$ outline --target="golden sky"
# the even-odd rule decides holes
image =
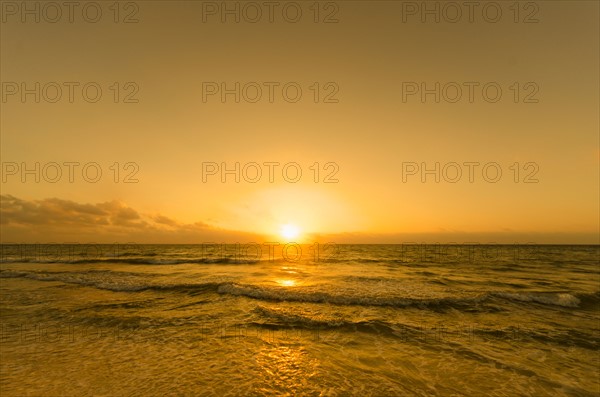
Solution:
[[[440,4],[440,21],[419,9],[421,2],[383,1],[279,2],[269,22],[269,10],[258,1],[263,16],[254,24],[256,9],[244,2],[146,1],[120,3],[117,16],[111,2],[98,2],[103,14],[93,23],[95,9],[84,2],[69,16],[65,7],[61,17],[45,2],[38,2],[39,22],[16,2],[2,2],[0,34],[2,198],[2,242],[130,241],[157,243],[272,240],[285,224],[297,226],[304,241],[323,239],[339,242],[468,241],[490,242],[599,243],[599,4],[594,1],[505,2],[481,2],[470,23],[466,7],[455,24],[455,10]],[[231,173],[221,182],[222,163],[230,170],[239,162],[240,182]],[[422,171],[438,164],[439,183]],[[439,82],[439,104],[433,92],[422,97],[422,90],[434,90]],[[223,89],[234,91],[238,82],[239,103],[232,92],[221,97]],[[224,10],[239,7],[240,21]],[[257,164],[263,175],[254,183]],[[493,183],[497,169],[503,171],[499,181]],[[494,23],[496,4],[502,13]],[[103,91],[95,103],[96,86]],[[303,174],[293,183],[298,167]],[[303,14],[293,23],[298,8]],[[94,183],[96,169],[103,171]],[[56,177],[57,163],[63,175]],[[456,177],[457,164],[463,175]]]

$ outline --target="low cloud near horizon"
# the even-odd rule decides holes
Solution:
[[[2,233],[2,242],[93,242],[102,243],[125,242],[154,243],[192,243],[216,240],[231,241],[242,237],[256,240],[258,236],[247,233],[219,229],[202,222],[182,223],[161,214],[147,214],[141,213],[122,202],[116,200],[97,204],[83,204],[72,201],[55,198],[28,201],[9,195],[0,195],[0,229]]]
[[[184,223],[171,218],[163,214],[152,214],[142,213],[122,202],[114,201],[92,204],[84,204],[57,198],[49,198],[38,200],[27,200],[8,195],[0,195],[0,243],[65,243],[70,242],[87,243],[91,242],[98,243],[130,242],[141,243],[189,244],[210,242],[239,243],[272,241],[272,238],[247,232],[222,229],[203,222]],[[367,243],[443,243],[554,244],[600,244],[598,233],[542,233],[505,230],[497,232],[471,233],[456,231],[441,230],[433,233],[407,233],[383,234],[356,232],[307,236],[304,242]]]

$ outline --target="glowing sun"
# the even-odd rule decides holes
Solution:
[[[287,224],[282,226],[280,232],[281,236],[289,241],[295,239],[299,236],[300,232],[299,228],[296,226],[292,224]]]

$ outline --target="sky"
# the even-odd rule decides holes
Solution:
[[[217,2],[181,1],[82,2],[71,10],[60,3],[30,2],[1,2],[0,34],[0,135],[2,171],[0,211],[1,242],[98,242],[179,243],[271,241],[282,237],[281,229],[293,225],[301,242],[332,241],[339,243],[470,242],[600,244],[599,47],[599,3],[591,1],[482,2],[470,11],[460,2],[350,1],[326,2]]]

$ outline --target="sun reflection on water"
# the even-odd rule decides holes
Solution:
[[[281,279],[283,280],[278,280],[276,281],[279,285],[287,287],[293,287],[297,285],[296,281],[291,279]]]

